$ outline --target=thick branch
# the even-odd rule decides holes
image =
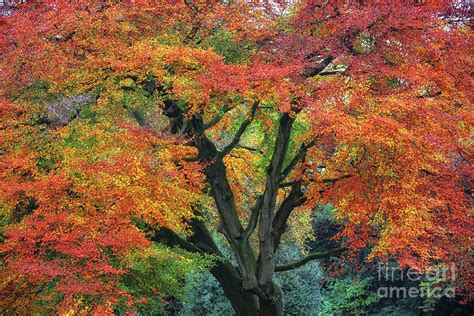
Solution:
[[[348,175],[344,175],[336,178],[332,178],[324,179],[323,178],[322,183],[328,184],[332,184],[335,183],[340,180],[349,178],[353,176],[354,175],[349,174]],[[302,183],[303,181],[303,179],[299,179],[297,180],[286,182],[280,183],[279,188],[282,188],[291,187],[296,184],[298,183]],[[314,182],[313,180],[309,179],[310,180],[305,180],[309,182]]]
[[[281,175],[280,180],[284,180],[293,170],[300,161],[304,160],[304,159],[309,148],[313,146],[316,142],[312,141],[310,143],[306,144],[302,144],[298,152],[288,165],[283,171]]]
[[[186,240],[173,231],[165,227],[162,227],[154,231],[151,225],[145,223],[145,231],[152,232],[150,239],[152,241],[164,244],[171,247],[176,246],[191,252],[202,253],[207,253],[217,255],[223,257],[222,253],[221,253],[204,223],[196,217],[192,219],[189,223],[192,233]],[[194,210],[196,215],[200,215],[200,211]]]
[[[246,149],[246,150],[259,153],[260,154],[264,154],[264,152],[263,151],[259,149],[246,146],[239,145],[238,148]]]
[[[303,78],[308,78],[313,77],[317,75],[323,71],[332,61],[335,58],[331,56],[328,56],[317,65],[319,66],[311,68],[305,71],[302,75]]]
[[[333,249],[331,250],[326,252],[322,252],[314,253],[298,261],[285,265],[281,266],[277,266],[275,269],[276,272],[281,272],[295,269],[302,266],[307,263],[313,260],[322,259],[327,258],[332,256],[336,256],[347,250],[347,248],[342,247],[340,248]]]
[[[300,179],[298,180],[287,182],[280,183],[279,188],[282,188],[291,187],[296,184],[299,183],[304,182],[302,181],[304,180]]]
[[[282,166],[286,157],[290,140],[291,132],[293,124],[295,119],[288,114],[289,113],[284,113],[280,119],[280,123],[274,150],[271,160],[267,169],[266,190],[265,194],[272,194],[276,192],[269,192],[268,189],[269,185],[271,185],[273,190],[277,189],[277,185],[280,180]]]
[[[179,107],[177,103],[173,100],[168,98],[164,100],[164,105],[163,114],[167,117],[169,118],[170,124],[171,133],[176,134],[180,132],[181,131],[184,124],[184,116],[183,112]]]
[[[214,126],[219,122],[220,122],[224,115],[226,113],[233,109],[233,108],[227,105],[226,104],[222,110],[222,113],[219,113],[214,116],[209,122],[205,123],[203,128],[206,130]]]
[[[229,183],[222,154],[218,151],[215,144],[204,134],[202,118],[196,114],[191,121],[191,129],[193,137],[193,144],[198,150],[198,157],[203,163],[204,167],[203,171],[210,186],[212,196],[216,204],[222,226],[222,230],[232,248],[233,248],[239,266],[239,270],[242,276],[242,282],[246,287],[251,288],[255,287],[257,282],[255,270],[256,262],[255,255],[250,244],[241,238],[242,234],[244,230],[241,223],[235,204],[234,195]]]
[[[212,238],[211,234],[203,221],[196,218],[194,218],[190,223],[191,230],[193,234],[188,238],[189,242],[190,242],[197,247],[202,250],[209,253],[213,253],[218,255],[224,257],[215,243],[213,238]],[[200,212],[196,212],[196,215],[200,216],[201,214]]]
[[[289,195],[284,199],[274,217],[273,222],[273,247],[275,251],[280,244],[281,238],[286,229],[287,221],[292,211],[297,207],[303,204],[306,200],[303,193],[301,189],[301,182],[297,181],[292,184],[292,189]]]
[[[238,216],[235,205],[234,196],[227,178],[226,167],[223,161],[222,156],[218,151],[214,143],[206,136],[204,132],[201,118],[196,116],[192,120],[192,130],[194,138],[193,140],[194,144],[198,150],[198,157],[205,165],[204,172],[211,187],[211,192],[217,205],[223,227],[231,238],[230,243],[233,244],[240,235],[243,229]]]
[[[252,209],[251,215],[248,224],[243,233],[242,236],[243,239],[248,239],[250,236],[254,231],[257,225],[258,219],[263,202],[263,196],[262,196],[257,199],[256,203]]]
[[[284,201],[283,201],[275,215],[273,222],[273,245],[275,250],[277,249],[281,240],[281,235],[285,232],[288,219],[294,209],[299,206],[303,204],[306,200],[305,196],[301,189],[303,181],[302,179],[294,181],[280,184],[279,188],[288,187],[293,187],[290,193]],[[352,177],[352,175],[348,174],[335,178],[325,179],[321,181],[326,184],[331,184],[335,183],[340,180]],[[324,189],[320,190],[324,192]]]
[[[248,126],[252,121],[255,116],[259,103],[260,102],[256,101],[253,104],[248,118],[244,120],[234,136],[233,139],[230,144],[225,147],[221,152],[222,156],[224,156],[237,146],[243,134]]]
[[[199,161],[199,158],[197,157],[186,157],[182,158],[183,161],[188,162],[195,162]],[[180,160],[174,160],[175,162]]]
[[[335,183],[340,180],[346,179],[351,177],[354,175],[348,174],[347,175],[339,176],[341,177],[333,178],[323,179],[322,182],[328,184],[326,183],[331,183],[331,184]]]
[[[320,72],[319,75],[322,76],[328,76],[340,74],[344,74],[345,73],[345,69],[341,70],[337,70],[329,71]]]
[[[192,252],[199,253],[203,252],[199,248],[182,238],[170,229],[166,228],[161,228],[153,234],[150,239],[151,241],[163,244],[171,247],[178,246],[183,249]]]
[[[274,259],[274,254],[273,239],[272,235],[273,229],[272,225],[277,194],[279,187],[280,178],[284,161],[286,157],[291,136],[291,131],[295,118],[288,113],[283,113],[280,118],[277,136],[273,154],[266,171],[266,177],[265,190],[263,196],[263,201],[259,224],[259,244],[260,248],[259,261],[259,273],[258,280],[260,285],[265,292],[270,293],[273,273],[275,264]]]

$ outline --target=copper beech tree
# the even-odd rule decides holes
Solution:
[[[311,260],[369,250],[367,260],[397,259],[400,266],[423,269],[435,264],[457,264],[457,294],[472,297],[472,253],[473,221],[470,209],[472,149],[473,47],[469,6],[460,1],[299,1],[294,3],[202,0],[150,1],[37,1],[18,4],[1,18],[1,173],[0,189],[4,226],[2,252],[4,257],[2,295],[11,310],[20,310],[36,301],[50,301],[61,312],[109,313],[123,301],[130,312],[142,301],[120,286],[121,278],[128,273],[130,256],[150,255],[151,244],[162,244],[217,258],[210,269],[238,315],[282,315],[282,294],[273,280],[275,273],[294,269]],[[276,265],[275,254],[288,231],[301,232],[303,219],[309,221],[319,205],[330,203],[335,207],[335,218],[343,229],[337,234],[342,247],[312,254],[283,266]],[[213,240],[214,231],[224,236],[237,262],[236,266],[223,256]]]

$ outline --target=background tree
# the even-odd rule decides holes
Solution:
[[[467,274],[459,276],[459,287],[471,294],[469,251],[472,239],[472,218],[468,212],[472,153],[468,137],[472,134],[472,35],[463,6],[441,1],[425,2],[413,1],[397,2],[302,1],[287,9],[274,3],[208,1],[158,1],[134,3],[27,3],[3,20],[1,37],[4,108],[3,160],[1,190],[6,214],[31,213],[7,227],[4,249],[8,271],[16,271],[10,285],[21,289],[21,281],[57,282],[66,309],[85,304],[78,294],[101,297],[94,306],[112,308],[118,304],[117,295],[128,296],[113,286],[126,267],[112,266],[111,259],[148,246],[150,241],[220,258],[211,270],[238,315],[281,315],[282,295],[273,274],[294,269],[310,261],[370,247],[369,260],[396,258],[400,265],[423,269],[435,262],[454,263]],[[308,255],[300,260],[277,267],[275,255],[292,220],[302,232],[311,224],[301,225],[316,207],[329,202],[336,206],[344,246]],[[208,230],[215,229],[224,236],[237,262],[236,268],[222,254]],[[31,95],[28,90],[44,81],[49,85],[42,95]],[[93,97],[92,118],[82,103]],[[44,146],[34,147],[43,136]],[[76,285],[66,289],[60,282]],[[31,104],[18,109],[13,104]]]

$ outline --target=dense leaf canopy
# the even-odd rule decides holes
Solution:
[[[258,296],[262,303],[275,295],[272,277],[275,267],[274,254],[286,232],[301,242],[311,237],[309,219],[319,205],[330,203],[336,207],[336,218],[343,228],[338,235],[351,256],[369,248],[368,260],[397,259],[400,265],[423,269],[434,263],[457,264],[459,289],[472,296],[472,263],[468,254],[472,249],[473,219],[469,211],[472,175],[473,40],[469,15],[461,3],[441,1],[301,1],[290,5],[270,2],[197,0],[179,1],[32,2],[21,4],[0,19],[1,74],[0,201],[3,214],[3,296],[20,310],[25,303],[45,299],[61,311],[109,311],[121,304],[139,304],[147,299],[132,294],[123,283],[138,255],[158,260],[175,256],[184,270],[190,255],[153,247],[157,232],[170,232],[187,251],[218,255],[214,248],[194,239],[197,221],[223,233],[236,255],[244,290]]]

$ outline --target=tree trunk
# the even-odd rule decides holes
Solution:
[[[264,300],[260,299],[260,311],[259,315],[262,316],[279,316],[283,315],[283,311],[282,304],[281,300],[277,301],[269,300]]]
[[[242,288],[241,279],[235,267],[234,267],[228,262],[221,261],[214,266],[211,270],[212,275],[217,279],[223,290],[225,295],[230,302],[237,316],[253,316],[259,314],[259,302],[257,296],[251,293],[245,292]]]
[[[221,261],[212,268],[211,272],[223,289],[225,295],[230,302],[237,316],[283,316],[283,307],[281,291],[274,283],[272,286],[273,290],[273,294],[269,299],[258,298],[257,295],[247,292],[242,288],[241,279],[235,267],[228,262],[224,261]]]
[[[259,303],[260,310],[259,313],[260,316],[283,316],[283,309],[282,294],[280,289],[272,282],[272,289],[273,295],[268,298],[260,298]]]

